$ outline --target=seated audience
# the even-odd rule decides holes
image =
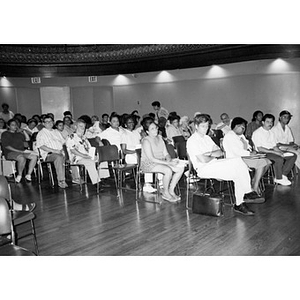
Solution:
[[[64,129],[64,122],[61,120],[57,120],[55,123],[54,127],[52,128],[55,128],[56,131],[59,132],[59,133],[62,137],[65,141],[67,139],[64,136],[66,135],[63,135]]]
[[[223,130],[222,131],[224,135],[231,130],[230,123],[231,125],[231,121],[227,113],[222,113],[220,116],[220,118],[222,122],[218,123],[215,129],[219,130]]]
[[[18,174],[16,178],[16,182],[19,183],[22,178],[22,174],[26,164],[26,160],[29,160],[29,164],[27,173],[25,177],[26,181],[31,181],[31,175],[38,158],[37,154],[30,150],[25,149],[24,145],[25,141],[25,137],[22,133],[18,132],[17,121],[12,119],[7,122],[8,130],[3,133],[1,143],[2,141],[2,148],[5,158],[9,160],[15,160],[17,163],[17,170]]]
[[[250,177],[247,165],[243,161],[240,157],[227,159],[217,159],[223,156],[223,154],[219,147],[216,145],[208,135],[210,121],[208,115],[204,114],[200,114],[194,118],[195,132],[187,141],[187,151],[194,168],[200,178],[212,178],[226,180],[234,182],[234,187],[236,202],[234,206],[234,211],[246,215],[254,215],[254,212],[250,210],[245,202],[244,198],[248,199],[246,195],[252,192],[250,181]]]
[[[248,167],[255,169],[255,173],[252,182],[252,189],[254,194],[255,192],[257,196],[261,196],[261,192],[259,188],[259,184],[262,177],[265,173],[269,167],[271,163],[268,159],[264,158],[258,158],[256,150],[253,151],[247,139],[245,138],[244,133],[247,125],[247,121],[239,117],[237,117],[232,120],[231,125],[232,130],[225,135],[223,139],[223,147],[226,154],[226,158],[241,157]]]
[[[174,190],[183,173],[184,168],[178,165],[178,160],[172,160],[170,156],[167,151],[165,144],[162,138],[158,133],[158,127],[153,121],[148,127],[144,126],[144,131],[148,134],[142,141],[142,149],[141,166],[141,170],[146,173],[157,172],[163,174],[163,189],[162,198],[167,201],[171,202],[175,202],[180,200],[180,196],[177,196]]]
[[[38,115],[34,115],[33,114],[32,119],[35,119],[37,123],[36,128],[37,126],[38,131],[39,131],[44,127],[42,121],[41,122],[41,117]]]
[[[293,167],[296,160],[297,156],[291,153],[286,153],[280,149],[277,145],[276,138],[274,132],[271,130],[273,126],[275,118],[272,114],[265,114],[262,119],[262,126],[253,132],[252,139],[257,151],[262,153],[266,153],[266,157],[271,160],[274,164],[275,178],[275,182],[282,185],[290,185],[291,181],[288,180],[287,176]]]
[[[72,128],[73,121],[72,120],[69,116],[65,116],[63,119],[64,127],[63,131],[61,133],[64,139],[67,139],[68,136],[74,133],[74,128]]]
[[[258,128],[262,126],[263,111],[258,110],[254,112],[253,115],[251,122],[247,125],[247,127],[245,135],[247,139],[251,141],[252,135],[254,131],[258,129]]]
[[[292,117],[291,113],[285,110],[285,111],[280,112],[279,118],[279,122],[270,130],[274,133],[277,144],[277,145],[281,150],[291,152],[298,156],[295,163],[298,169],[300,168],[300,153],[299,146],[295,143],[293,134],[291,129],[288,125]]]
[[[103,113],[105,114],[102,114],[101,126],[103,127],[103,131],[104,130],[110,127],[109,120],[109,115],[107,113]]]
[[[6,123],[11,119],[14,117],[14,113],[13,112],[9,110],[9,105],[5,103],[3,103],[2,106],[2,111],[0,113],[0,118],[2,118]]]
[[[68,150],[70,161],[71,164],[80,164],[84,165],[88,173],[90,178],[93,185],[100,181],[96,167],[95,162],[96,164],[95,158],[90,156],[91,154],[90,152],[91,146],[88,140],[84,135],[85,131],[85,127],[86,125],[84,121],[79,119],[74,125],[75,125],[76,130],[73,134],[69,135],[66,141],[66,145]],[[79,172],[72,172],[72,179],[74,183],[80,183]]]
[[[158,125],[158,129],[159,133],[166,142],[167,140],[167,136],[166,129],[167,123],[167,119],[163,117],[159,117],[157,125]],[[153,119],[150,115],[149,113],[149,116]]]
[[[182,132],[182,134],[186,140],[191,136],[192,132],[192,130],[189,125],[189,120],[188,116],[185,116],[181,117],[179,124],[180,124],[180,128]]]
[[[1,118],[0,119],[0,140],[1,142],[1,137],[3,132],[7,130],[6,122]]]
[[[50,116],[46,116],[43,121],[44,128],[40,130],[37,136],[36,146],[40,151],[41,156],[44,161],[54,162],[55,169],[56,169],[58,184],[59,187],[64,188],[68,187],[65,181],[65,170],[64,161],[65,159],[63,149],[63,145],[65,141],[59,132],[53,129],[54,121]]]
[[[99,117],[95,115],[91,117],[92,125],[86,131],[85,136],[89,139],[93,139],[97,136],[104,130],[105,130],[103,126],[101,125],[99,121]]]
[[[179,123],[180,117],[177,115],[169,115],[169,117],[168,119],[170,123],[166,128],[166,133],[168,142],[174,145],[173,137],[178,136],[183,136],[183,134],[181,128],[179,127]]]
[[[99,134],[97,136],[100,138],[100,142],[103,138],[104,139],[108,140],[111,145],[116,145],[118,148],[118,150],[121,150],[121,145],[120,147],[121,141],[121,135],[123,131],[123,129],[119,127],[120,122],[119,121],[119,116],[117,115],[112,115],[110,119],[110,123],[111,125],[110,127]]]
[[[141,137],[139,133],[135,129],[135,125],[134,116],[128,115],[126,119],[125,120],[125,128],[122,133],[121,136],[121,141],[120,143],[122,151],[125,156],[125,162],[128,164],[137,164],[137,158],[135,149],[139,146],[140,146]]]

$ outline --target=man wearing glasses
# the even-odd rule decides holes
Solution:
[[[64,188],[68,187],[65,181],[65,171],[63,149],[64,140],[58,131],[53,129],[54,122],[52,116],[46,115],[43,120],[44,127],[37,135],[37,148],[40,149],[41,156],[44,161],[54,162],[55,169],[56,169],[58,184],[59,187]]]
[[[293,134],[292,133],[291,129],[288,125],[292,117],[291,113],[289,111],[285,110],[280,112],[279,117],[279,122],[272,128],[272,132],[275,134],[275,138],[277,143],[277,145],[281,150],[291,152],[297,155],[297,159],[295,163],[299,170],[300,166],[300,153],[299,146],[295,143]]]

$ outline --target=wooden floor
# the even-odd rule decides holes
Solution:
[[[37,202],[35,222],[40,253],[41,256],[75,255],[88,256],[177,256],[228,255],[300,255],[300,182],[297,176],[291,187],[266,185],[266,204],[249,205],[256,212],[255,216],[245,216],[234,213],[230,206],[225,206],[225,215],[219,218],[193,214],[185,209],[185,188],[182,182],[182,201],[175,204],[169,203],[154,195],[146,195],[147,200],[159,200],[161,204],[146,203],[143,195],[139,201],[135,201],[135,192],[125,191],[118,197],[115,188],[106,188],[104,192],[97,195],[95,187],[90,184],[85,186],[84,191],[80,193],[78,185],[72,185],[67,189],[51,188],[46,179],[40,187],[36,182],[30,183],[11,184],[13,197],[18,202]],[[19,241],[19,245],[33,250],[33,244],[30,236]],[[26,229],[24,225],[17,231],[21,233]]]

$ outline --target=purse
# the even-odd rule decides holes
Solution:
[[[200,214],[212,216],[216,216],[218,217],[223,216],[224,212],[224,201],[222,196],[216,193],[213,189],[210,188],[206,190],[205,189],[204,193],[195,193],[193,194],[192,205],[192,212],[196,214]],[[211,189],[211,193],[207,192]]]

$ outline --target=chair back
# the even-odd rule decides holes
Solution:
[[[7,201],[2,197],[0,197],[0,235],[4,235],[9,234],[12,232],[11,214],[9,209]]]
[[[178,158],[181,159],[187,160],[187,155],[186,144],[186,140],[182,141],[184,142],[180,142],[176,144],[176,147]]]
[[[108,146],[111,145],[109,141],[106,139],[101,139],[102,142],[104,146]]]
[[[64,143],[63,148],[63,149],[65,156],[65,161],[69,163],[70,163],[70,158],[68,150],[66,145]]]
[[[5,177],[6,176],[0,175],[0,197],[2,197],[8,200],[10,200],[10,193],[8,183]]]
[[[140,148],[135,150],[136,152],[137,160],[138,170],[141,164],[141,155],[142,149]]]
[[[87,140],[89,141],[89,142],[92,147],[96,147],[99,146],[98,142],[96,142],[96,138],[92,138]]]
[[[176,136],[172,137],[173,141],[174,141],[174,145],[177,145],[175,144],[185,142],[185,138],[181,135],[180,136]]]
[[[166,143],[166,147],[168,152],[172,159],[177,158],[177,154],[176,153],[173,145],[168,143]]]
[[[98,152],[99,156],[99,163],[106,161],[108,162],[117,161],[119,160],[119,153],[118,149],[116,145],[109,145],[107,146],[101,146],[97,147]]]

